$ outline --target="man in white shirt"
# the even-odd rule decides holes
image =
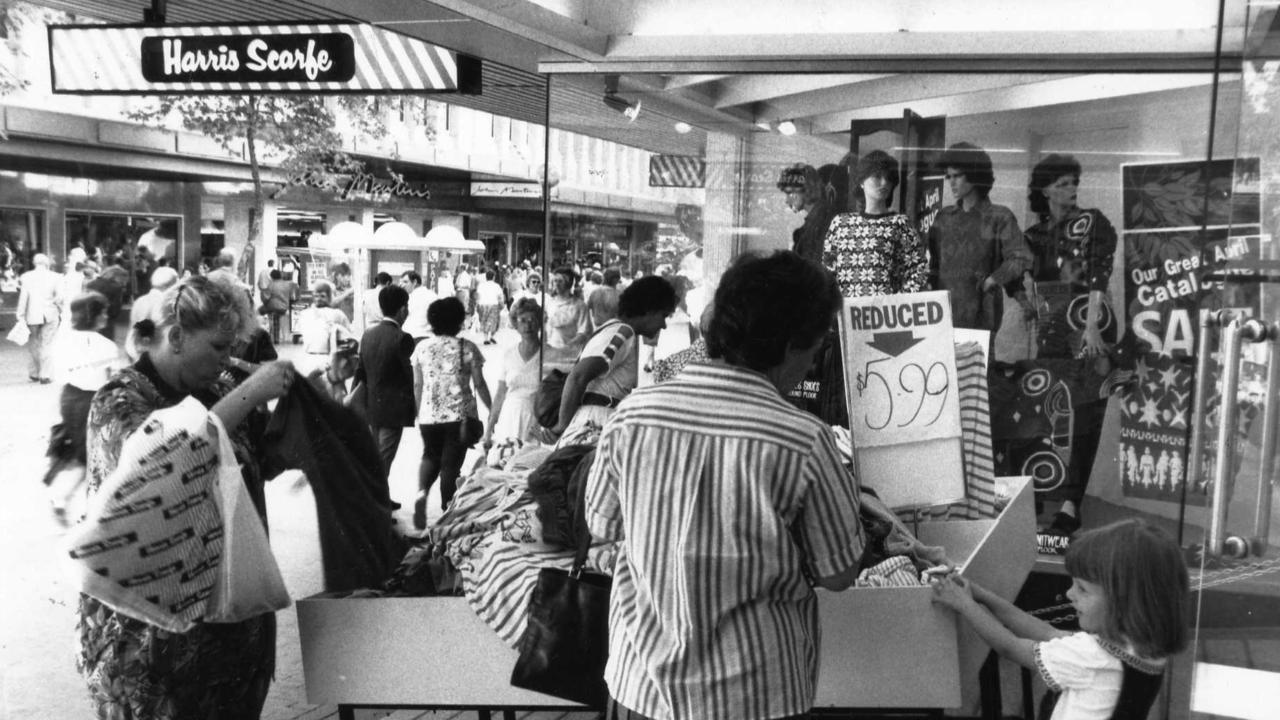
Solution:
[[[60,306],[64,299],[59,296],[60,276],[50,270],[50,258],[42,253],[37,253],[33,258],[33,269],[20,275],[20,293],[16,312],[18,319],[26,323],[30,331],[27,347],[30,355],[29,378],[31,382],[50,383],[52,370],[49,355],[49,347],[59,323]]]
[[[494,280],[494,271],[486,270],[483,278],[474,291],[479,329],[485,338],[483,344],[487,345],[496,344],[495,336],[500,324],[501,314],[504,304],[504,292],[501,286]]]
[[[402,326],[402,330],[414,338],[415,342],[431,334],[430,326],[427,320],[427,308],[438,298],[437,294],[424,286],[420,275],[415,271],[407,271],[400,276],[400,286],[406,289],[409,294],[408,307],[408,315]]]

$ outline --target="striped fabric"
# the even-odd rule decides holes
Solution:
[[[961,428],[962,462],[965,475],[966,498],[956,503],[899,512],[904,521],[960,519],[990,519],[1000,514],[996,495],[986,368],[983,361],[983,349],[976,343],[956,344],[956,362]]]
[[[808,712],[813,701],[819,636],[817,599],[804,574],[829,577],[855,566],[865,543],[857,520],[860,497],[856,482],[843,467],[830,430],[817,419],[786,404],[774,386],[757,373],[720,364],[696,364],[671,381],[634,392],[620,406],[603,432],[588,482],[586,505],[589,527],[596,537],[621,540],[615,569],[610,618],[610,657],[605,676],[612,696],[623,705],[656,720],[719,718],[760,720]]]

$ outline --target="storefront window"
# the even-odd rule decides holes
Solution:
[[[114,266],[122,268],[128,272],[128,297],[133,298],[150,290],[150,273],[160,265],[178,266],[182,219],[177,217],[95,214],[68,212],[65,217],[67,248],[80,248],[103,269]]]

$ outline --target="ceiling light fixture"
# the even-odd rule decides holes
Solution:
[[[797,129],[793,121],[789,120],[786,120],[778,123],[777,130],[781,135],[788,136],[795,135]]]
[[[689,133],[692,129],[691,125],[682,121],[674,123],[674,128],[678,134],[685,134]]]

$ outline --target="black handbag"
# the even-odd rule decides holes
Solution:
[[[483,422],[477,416],[466,415],[461,422],[460,435],[462,447],[469,448],[475,445],[483,436],[484,428]]]
[[[609,697],[603,674],[608,655],[608,614],[612,577],[583,570],[592,536],[585,531],[580,537],[571,570],[541,568],[529,605],[527,626],[518,645],[519,655],[511,677],[512,685],[580,703],[603,711]],[[579,489],[579,503],[585,496],[585,481]]]
[[[567,377],[566,373],[558,369],[552,369],[541,381],[534,400],[534,416],[541,427],[552,428],[558,423],[562,396]]]

